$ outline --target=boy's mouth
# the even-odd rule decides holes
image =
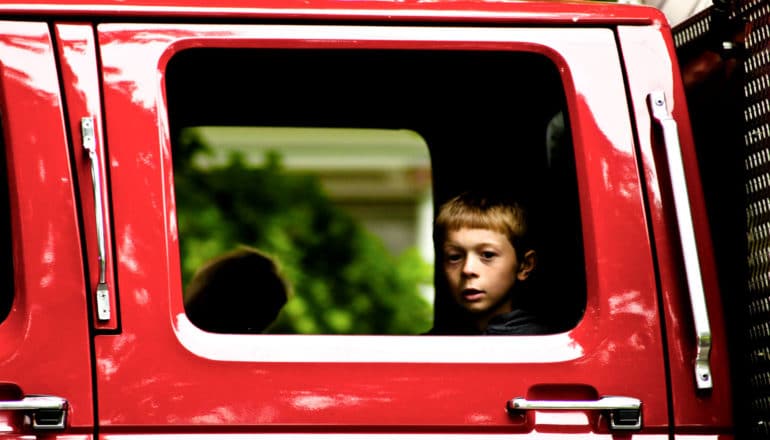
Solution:
[[[479,300],[484,297],[485,293],[483,291],[475,289],[464,289],[462,292],[462,297],[467,301],[475,301]]]

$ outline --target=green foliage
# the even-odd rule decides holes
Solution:
[[[421,258],[415,249],[398,256],[391,255],[378,237],[368,232],[347,213],[333,205],[314,175],[287,174],[278,155],[270,154],[262,168],[247,167],[242,157],[233,154],[224,166],[198,167],[191,159],[197,154],[206,154],[206,147],[192,138],[184,139],[175,153],[175,189],[184,284],[188,283],[196,269],[209,259],[242,245],[255,247],[275,258],[293,293],[270,332],[275,333],[364,334],[417,334],[428,330],[432,320],[431,305],[420,295],[419,285],[432,283],[432,267]]]

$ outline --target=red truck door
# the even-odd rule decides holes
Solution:
[[[0,111],[2,122],[1,208],[0,235],[2,268],[0,298],[0,430],[6,438],[27,438],[31,435],[71,439],[92,438],[94,426],[88,306],[88,288],[85,276],[73,175],[70,142],[79,143],[79,139],[70,138],[67,132],[54,46],[46,22],[0,21]]]
[[[105,120],[119,292],[120,327],[116,333],[95,336],[100,436],[114,440],[147,434],[165,438],[194,433],[232,437],[240,435],[361,438],[387,434],[406,438],[478,436],[488,438],[527,436],[546,438],[563,434],[668,438],[669,408],[660,313],[648,225],[625,84],[614,31],[600,26],[562,27],[377,25],[249,24],[104,24],[97,25],[104,89]],[[269,84],[260,84],[259,73],[277,66],[281,57],[352,56],[372,51],[413,61],[413,53],[464,58],[478,52],[533,57],[552,64],[563,89],[574,146],[575,175],[579,205],[585,275],[585,309],[576,325],[552,335],[487,337],[481,336],[274,334],[226,334],[206,332],[193,325],[184,313],[173,166],[175,128],[168,115],[181,111],[196,125],[249,125],[254,113],[263,118],[262,124],[287,124],[292,114],[296,124],[326,124],[348,102],[356,102],[343,124],[372,110],[355,97],[372,93],[397,78],[405,87],[429,74],[404,68],[386,77],[357,75],[359,63],[347,60],[349,70],[323,76],[335,63],[320,64],[289,81],[276,73]],[[467,176],[479,181],[505,172],[484,174],[477,170],[506,161],[493,156],[501,152],[467,144],[464,150],[442,131],[459,124],[430,120],[437,106],[413,113],[425,117],[425,133],[431,152],[438,195],[459,180],[445,178],[444,170],[466,163],[479,174]],[[308,85],[321,76],[331,82],[316,85],[318,89],[338,90],[342,105],[324,99],[328,112],[292,93],[292,86],[316,96]],[[513,97],[496,110],[514,120],[536,104]],[[169,108],[169,91],[186,77],[194,85],[183,104]],[[460,79],[434,96],[461,96],[458,91],[486,85],[481,74],[468,83]],[[472,101],[482,94],[467,90],[468,117],[492,106],[495,93],[484,93],[489,101]],[[176,57],[190,55],[189,71],[168,73]],[[492,70],[484,73],[503,90],[506,82]],[[234,84],[235,93],[223,102],[221,89]],[[241,65],[226,60],[231,56],[251,60]],[[271,98],[274,89],[285,90],[284,99]],[[406,103],[387,115],[412,110]],[[357,78],[356,91],[343,91]],[[238,118],[226,120],[236,106]],[[260,63],[268,51],[272,61]],[[425,86],[440,87],[438,79]],[[259,85],[260,95],[248,91]]]
[[[685,435],[693,430],[707,430],[711,432],[732,432],[734,414],[728,356],[728,343],[725,319],[728,314],[720,296],[714,250],[709,229],[709,221],[715,220],[706,215],[701,178],[680,74],[670,35],[653,26],[621,27],[618,32],[639,138],[639,146],[647,180],[647,188],[656,253],[659,268],[662,300],[666,322],[672,396],[672,416],[676,434]],[[671,63],[658,69],[648,69],[653,59],[670,59]]]

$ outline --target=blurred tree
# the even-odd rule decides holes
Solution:
[[[417,334],[429,330],[432,320],[431,305],[420,295],[419,284],[432,282],[432,267],[422,259],[416,249],[392,256],[378,237],[366,230],[345,211],[335,206],[325,193],[318,179],[314,175],[286,173],[278,153],[269,153],[262,168],[247,167],[241,155],[233,154],[224,166],[202,168],[192,159],[209,151],[196,137],[183,135],[175,153],[175,188],[183,279],[186,286],[196,269],[208,260],[241,245],[252,246],[274,257],[293,292],[269,333],[362,334]]]

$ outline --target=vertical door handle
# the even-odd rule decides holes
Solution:
[[[649,94],[648,103],[652,117],[661,127],[671,181],[676,217],[678,225],[686,279],[688,287],[696,340],[696,353],[694,363],[695,381],[698,389],[708,390],[712,388],[712,378],[709,358],[712,345],[712,338],[697,246],[691,212],[688,189],[686,181],[676,121],[668,110],[664,92],[656,91]]]
[[[92,117],[83,117],[81,120],[81,133],[83,146],[89,156],[91,164],[91,170],[94,198],[95,215],[98,251],[98,281],[96,291],[97,313],[97,318],[100,322],[110,320],[111,310],[109,299],[109,288],[106,281],[106,256],[105,243],[104,216],[102,204],[102,197],[100,169],[96,148],[96,142],[94,126],[94,121]]]

